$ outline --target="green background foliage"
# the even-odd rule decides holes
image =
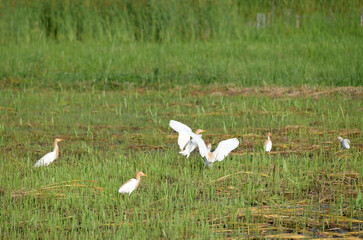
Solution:
[[[294,86],[306,84],[315,85],[358,86],[362,84],[363,29],[360,25],[362,2],[357,0],[345,1],[181,1],[174,0],[146,1],[49,1],[38,0],[34,1],[1,1],[0,6],[0,66],[0,87],[43,87],[84,88],[91,87],[99,89],[122,88],[126,82],[143,86],[171,86],[168,84],[193,84],[230,83],[241,86],[260,86],[268,84]],[[265,27],[256,28],[256,17],[258,13],[265,13]],[[300,28],[296,28],[296,16],[299,16]]]

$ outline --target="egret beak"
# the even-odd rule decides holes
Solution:
[[[144,174],[145,177],[148,177],[146,176],[148,175]]]
[[[206,132],[206,130],[202,130],[199,132]]]
[[[64,141],[64,139],[59,139],[59,141]]]

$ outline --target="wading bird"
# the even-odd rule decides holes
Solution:
[[[59,148],[57,144],[59,142],[64,140],[65,139],[55,138],[54,143],[53,141],[54,149],[53,151],[48,153],[45,155],[39,160],[38,160],[34,166],[34,167],[47,166],[51,163],[56,159],[58,158],[59,154]]]
[[[205,163],[208,167],[212,167],[213,163],[216,161],[221,161],[232,151],[236,148],[238,147],[239,143],[238,139],[236,138],[225,140],[220,142],[217,147],[212,153],[211,150],[211,144],[208,144],[208,148],[202,138],[198,135],[191,133],[191,136],[193,140],[197,143],[199,149],[200,155],[204,158],[205,162]]]
[[[141,171],[139,171],[136,175],[136,179],[133,178],[129,180],[120,187],[118,191],[120,193],[129,193],[129,195],[139,186],[140,182],[141,175],[142,176],[148,176]]]
[[[271,136],[273,135],[269,132],[267,136],[268,138],[269,139],[265,140],[264,144],[264,148],[265,152],[270,152],[272,148],[272,142],[270,138],[270,136]]]
[[[170,120],[169,125],[172,129],[179,133],[178,142],[178,144],[181,150],[179,153],[185,156],[188,158],[191,152],[197,147],[197,143],[190,137],[190,133],[192,133],[192,131],[188,126],[184,124],[174,120]],[[201,137],[200,133],[205,132],[205,130],[199,129],[197,129],[195,133],[197,135]]]
[[[348,139],[344,139],[341,137],[337,137],[337,138],[341,143],[341,147],[344,149],[350,149],[350,145],[348,144],[350,144],[350,140]]]

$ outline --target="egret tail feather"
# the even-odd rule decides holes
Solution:
[[[189,157],[189,153],[188,153],[184,150],[182,151],[181,151],[178,153],[184,156],[186,156],[187,159]]]

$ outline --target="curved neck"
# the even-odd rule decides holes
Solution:
[[[141,175],[137,174],[136,176],[137,184],[135,188],[135,189],[139,186],[140,182]]]
[[[270,140],[270,136],[268,134],[268,140]]]
[[[56,141],[55,140],[53,146],[54,144],[54,151],[56,154],[56,159],[58,157],[59,153],[59,148]]]
[[[141,177],[141,174],[137,174],[136,176],[136,180],[139,181],[140,181]]]
[[[57,148],[58,150],[58,146],[56,141],[55,140],[53,144],[54,148],[54,152]]]

